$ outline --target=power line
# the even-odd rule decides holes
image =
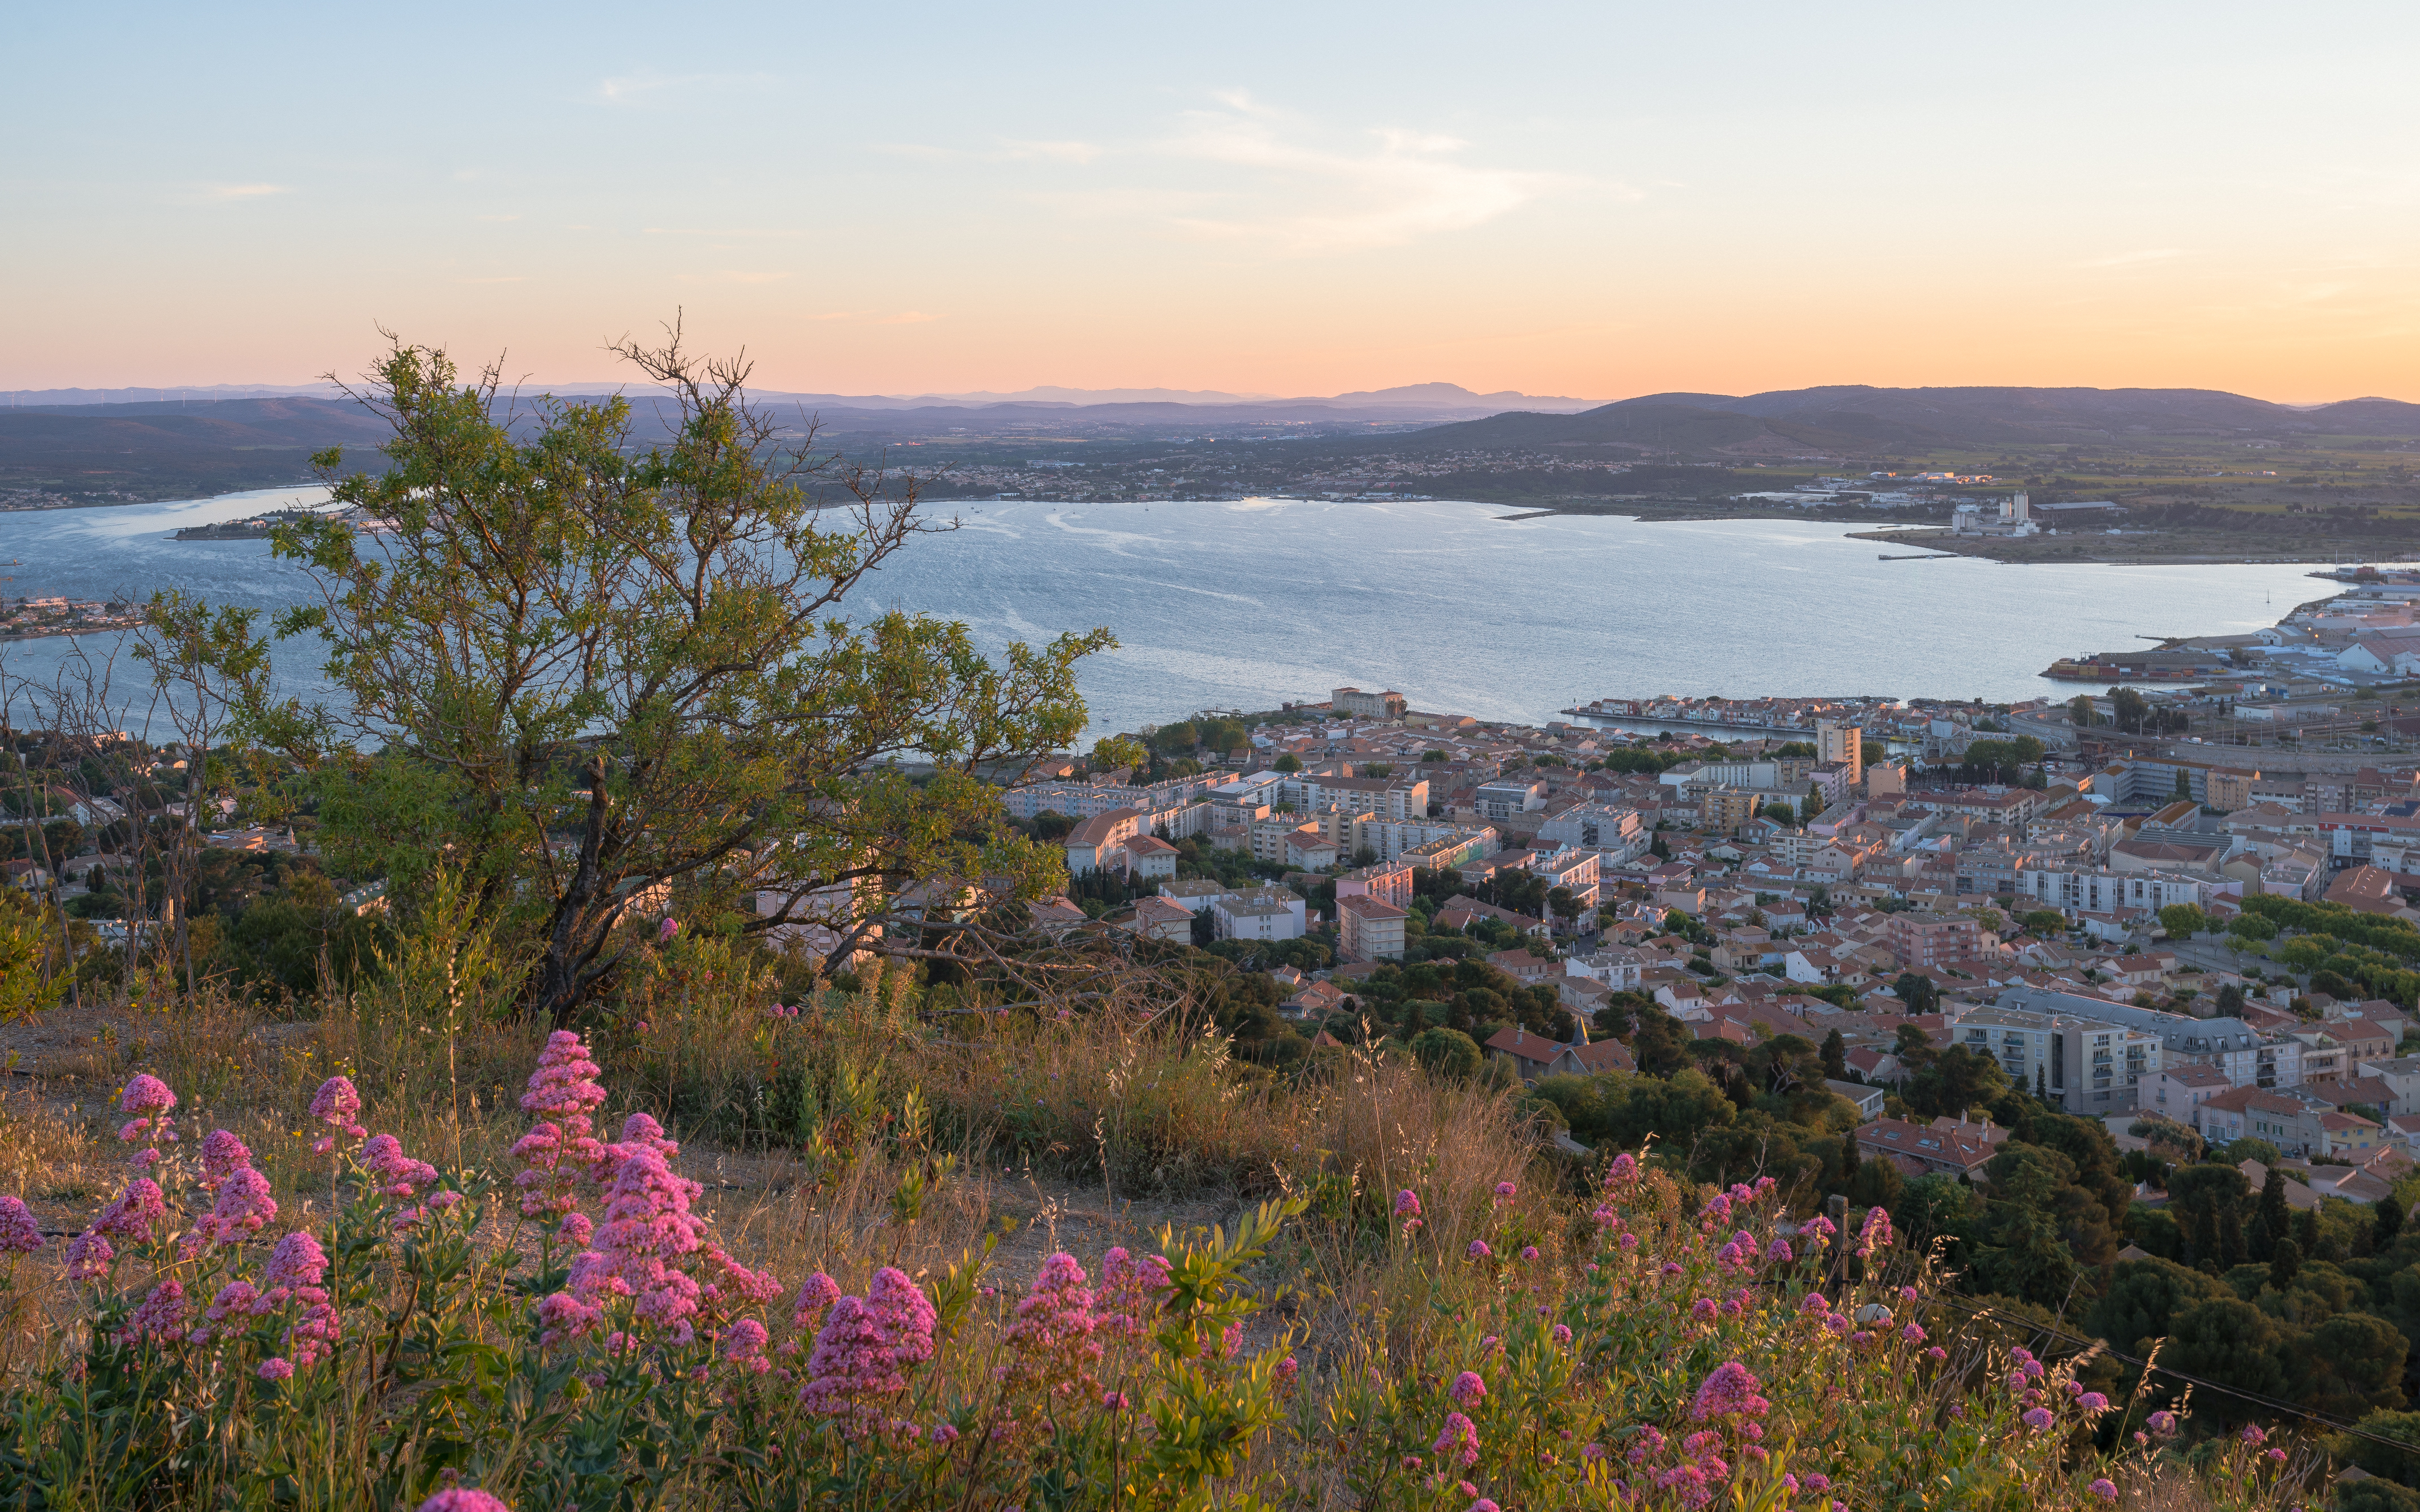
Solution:
[[[2275,1412],[2307,1421],[2337,1433],[2372,1442],[2408,1455],[2420,1456],[2420,1444],[2378,1434],[2277,1399],[2211,1381],[2118,1351],[2102,1341],[2075,1335],[2055,1325],[2025,1322],[2035,1338],[2050,1337],[2089,1349],[2098,1346],[2102,1355],[2195,1386],[2265,1407]],[[1926,1299],[1929,1304],[1938,1304],[1977,1317],[1995,1315],[2024,1322],[1993,1307],[1970,1304],[1944,1294]]]

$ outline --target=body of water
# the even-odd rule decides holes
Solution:
[[[2136,637],[2249,632],[2336,588],[2296,566],[2006,565],[1969,559],[1882,562],[1875,543],[1847,539],[1838,527],[1779,519],[1645,523],[1598,516],[1501,521],[1507,508],[1455,501],[1378,503],[1250,500],[1203,503],[958,502],[956,532],[923,539],[866,582],[861,607],[907,609],[965,620],[987,646],[1106,625],[1122,645],[1093,662],[1082,679],[1098,733],[1216,707],[1255,709],[1325,696],[1336,685],[1398,688],[1419,708],[1536,722],[1598,696],[1868,694],[2016,700],[2063,689],[2037,674],[2059,656],[2133,646]],[[0,569],[8,595],[108,597],[176,587],[207,599],[273,609],[298,602],[307,583],[261,542],[174,542],[172,531],[325,497],[299,487],[157,505],[0,514]],[[43,675],[67,642],[37,640],[3,647],[11,673]],[[282,678],[307,688],[317,652],[298,643],[279,659]]]

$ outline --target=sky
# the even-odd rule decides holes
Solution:
[[[0,164],[0,389],[294,382],[362,371],[387,330],[543,385],[615,377],[607,343],[679,317],[698,348],[752,354],[762,388],[845,394],[1148,386],[1304,395],[1428,381],[1595,398],[1841,383],[2211,387],[2288,402],[2420,394],[2420,172],[2407,105],[2420,7],[2346,0],[2291,15],[2266,5],[1422,5],[170,6],[13,8]]]

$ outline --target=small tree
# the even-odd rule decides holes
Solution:
[[[316,601],[279,619],[280,634],[318,636],[339,700],[326,708],[271,704],[249,680],[248,724],[317,768],[324,843],[344,871],[393,878],[406,901],[441,862],[462,872],[483,917],[530,945],[536,960],[519,994],[530,1011],[560,1021],[612,978],[642,942],[625,920],[691,900],[742,933],[802,923],[822,927],[835,961],[875,937],[890,895],[909,881],[979,877],[1005,897],[1039,897],[1063,875],[1051,856],[1007,826],[990,776],[1065,745],[1085,724],[1074,665],[1114,642],[1105,630],[1011,648],[997,664],[977,653],[966,625],[892,610],[851,618],[857,586],[920,534],[913,491],[784,441],[778,422],[748,402],[744,363],[702,362],[682,351],[677,332],[659,349],[623,343],[618,353],[668,391],[677,413],[669,441],[643,444],[627,401],[542,402],[528,415],[508,413],[494,367],[466,384],[443,352],[396,342],[359,399],[393,424],[383,473],[345,473],[336,451],[316,459],[339,502],[393,524],[375,547],[335,515],[281,525],[272,542],[315,581]],[[245,671],[243,646],[219,658]]]

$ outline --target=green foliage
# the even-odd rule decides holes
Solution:
[[[18,888],[0,886],[0,1023],[8,1023],[54,1007],[66,992],[70,976],[59,966],[57,926],[48,907]]]
[[[760,888],[888,891],[932,876],[978,876],[1016,899],[1056,889],[1060,866],[1006,825],[985,770],[1063,745],[1084,725],[1074,665],[1113,642],[1104,630],[982,657],[966,625],[892,611],[850,624],[841,613],[852,587],[913,540],[913,501],[883,498],[876,479],[780,449],[778,423],[747,403],[743,367],[691,360],[669,347],[621,353],[672,391],[679,414],[668,443],[641,444],[627,401],[545,401],[519,432],[497,419],[492,380],[463,385],[444,353],[397,344],[378,369],[378,399],[396,425],[383,473],[341,475],[334,453],[323,458],[336,501],[395,522],[374,548],[334,516],[287,522],[272,535],[276,553],[303,565],[317,600],[280,618],[279,634],[317,636],[340,701],[325,708],[273,702],[261,687],[249,625],[235,625],[201,658],[240,686],[248,730],[313,767],[323,790],[321,841],[341,872],[394,879],[397,897],[413,898],[441,853],[468,872],[482,905],[512,933],[542,942],[520,994],[535,1011],[560,1019],[602,987],[629,957],[606,942],[640,895],[671,884],[750,933],[783,921],[737,905]],[[834,922],[835,949],[851,949],[872,923],[855,909]]]
[[[1962,774],[1969,779],[2007,783],[2014,780],[2022,767],[2037,764],[2042,760],[2043,748],[2040,740],[2031,736],[2019,736],[2009,740],[1981,739],[1972,741],[1963,755]]]
[[[1483,1054],[1478,1043],[1467,1035],[1456,1029],[1442,1026],[1425,1029],[1410,1041],[1410,1049],[1421,1065],[1436,1074],[1465,1079],[1474,1076],[1482,1065]]]
[[[1739,1109],[1715,1083],[1700,1071],[1682,1069],[1668,1078],[1623,1072],[1546,1078],[1537,1085],[1538,1095],[1559,1107],[1575,1137],[1590,1143],[1623,1148],[1635,1147],[1652,1136],[1684,1153],[1703,1132],[1732,1123]]]
[[[2210,921],[2199,906],[2190,903],[2170,904],[2159,910],[2159,917],[2164,930],[2170,938],[2180,940],[2189,939],[2210,928]]]
[[[2379,1443],[2368,1438],[2341,1437],[2329,1442],[2330,1452],[2372,1474],[2403,1485],[2420,1485],[2420,1412],[2380,1410],[2361,1414],[2356,1425],[2364,1433],[2411,1445],[2407,1450]],[[2420,1505],[2420,1497],[2413,1497],[2414,1505]],[[2341,1509],[2346,1504],[2340,1499],[2337,1504]]]
[[[1993,1057],[1977,1055],[1963,1045],[1952,1045],[1916,1072],[1904,1091],[1910,1106],[1926,1115],[1958,1117],[1974,1108],[1991,1105],[2009,1089],[2006,1072]]]

